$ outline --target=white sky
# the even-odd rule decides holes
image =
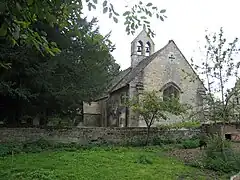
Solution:
[[[205,30],[207,29],[214,32],[218,32],[220,27],[223,27],[225,36],[231,40],[235,37],[240,37],[240,26],[239,22],[240,12],[239,8],[240,4],[240,0],[150,0],[142,0],[143,3],[151,2],[160,9],[167,9],[165,14],[168,18],[163,22],[154,18],[150,18],[152,29],[157,34],[153,40],[155,44],[155,51],[156,51],[163,47],[170,39],[174,40],[189,62],[191,57],[198,59],[198,47],[204,44],[198,42],[200,41],[204,42]],[[122,70],[130,66],[130,43],[141,30],[140,28],[133,37],[125,32],[124,19],[119,17],[119,23],[114,23],[113,20],[108,18],[108,14],[102,14],[102,0],[98,0],[100,5],[97,10],[89,11],[84,8],[84,16],[88,16],[89,20],[93,17],[97,17],[99,21],[98,24],[100,28],[100,33],[104,35],[112,30],[111,41],[116,44],[116,50],[112,53],[116,60],[120,65]],[[129,4],[130,6],[138,2],[137,0],[111,0],[112,3],[118,13],[122,14],[126,10],[125,5]]]

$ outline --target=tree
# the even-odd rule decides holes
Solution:
[[[216,122],[217,121],[222,121],[226,122],[233,118],[232,113],[233,108],[236,108],[236,102],[232,101],[231,100],[233,96],[239,93],[239,86],[236,86],[232,89],[228,88],[229,86],[229,81],[239,80],[239,72],[240,62],[235,60],[234,59],[234,55],[238,54],[239,49],[237,49],[238,42],[238,38],[235,38],[232,42],[227,42],[227,39],[224,37],[223,28],[220,28],[219,33],[208,34],[205,37],[206,42],[204,54],[205,52],[204,58],[200,64],[194,64],[192,59],[192,65],[204,80],[206,85],[207,90],[207,94],[204,99],[207,106],[204,107],[205,115],[205,119]]]
[[[238,77],[239,72],[240,62],[235,60],[234,59],[234,55],[238,54],[239,49],[237,49],[238,45],[238,38],[235,38],[231,41],[229,41],[224,37],[223,28],[220,28],[219,33],[207,34],[205,37],[206,42],[204,54],[204,58],[200,64],[194,64],[192,60],[192,65],[199,73],[205,81],[207,92],[206,96],[204,98],[204,103],[205,105],[202,112],[195,113],[204,115],[205,120],[215,123],[221,121],[225,127],[225,123],[235,118],[234,112],[236,111],[240,112],[235,100],[234,99],[235,95],[238,95],[240,91],[239,85],[236,85],[233,89],[228,88],[229,86],[229,81],[238,80],[239,76]],[[221,152],[225,159],[227,158],[224,152],[224,148],[225,144],[221,128],[217,136],[220,141],[221,147]]]
[[[2,0],[0,3],[0,40],[5,43],[9,43],[13,46],[23,44],[35,48],[43,55],[49,54],[53,56],[59,53],[61,49],[59,47],[54,41],[50,41],[46,37],[47,33],[36,28],[35,24],[40,22],[48,25],[54,28],[55,32],[60,32],[64,34],[71,27],[71,32],[77,33],[78,28],[74,22],[82,19],[81,15],[83,4],[82,0],[43,0],[39,1],[33,0],[24,0],[20,1],[16,0]],[[147,20],[146,16],[150,17],[155,16],[163,21],[166,17],[164,14],[166,10],[160,10],[151,3],[143,4],[141,1],[137,4],[136,4],[127,11],[122,14],[126,19],[125,23],[127,34],[134,33],[141,25],[147,26],[150,35],[155,35],[151,30],[150,24]],[[109,13],[109,18],[112,18],[117,24],[120,14],[116,12],[112,3],[108,0],[103,0],[101,3],[101,8],[103,9],[103,13]],[[86,0],[89,11],[97,8],[100,3],[96,0]],[[9,62],[2,61],[0,65],[5,68],[10,66]]]
[[[73,116],[76,112],[77,108],[81,107],[82,101],[90,101],[100,94],[105,89],[105,83],[109,82],[119,70],[119,66],[112,57],[110,53],[113,48],[111,41],[109,41],[109,36],[105,37],[99,34],[98,28],[96,26],[96,18],[89,22],[83,19],[78,22],[78,36],[73,33],[67,33],[64,35],[60,33],[55,33],[54,28],[44,24],[37,24],[38,29],[44,29],[48,34],[47,39],[57,42],[62,50],[60,54],[54,57],[50,56],[43,56],[37,51],[29,47],[23,45],[11,47],[6,45],[0,48],[0,60],[6,60],[12,64],[11,69],[0,71],[0,97],[1,101],[0,107],[1,115],[7,118],[7,124],[18,125],[22,117],[26,115],[33,117],[40,113],[45,125],[47,122],[47,117],[56,115],[63,116]]]
[[[147,145],[149,141],[150,129],[154,122],[161,120],[161,119],[165,120],[169,119],[167,113],[170,113],[176,115],[181,115],[185,113],[187,109],[187,105],[180,104],[178,100],[179,99],[173,98],[163,101],[156,91],[151,91],[149,92],[144,92],[144,93],[140,95],[139,100],[138,97],[133,97],[133,98],[129,100],[128,105],[133,111],[134,112],[139,114],[140,118],[144,120],[146,124],[147,128],[147,134],[146,143]]]

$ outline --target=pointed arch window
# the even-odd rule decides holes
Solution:
[[[137,54],[139,55],[143,55],[143,42],[142,41],[138,41],[137,44]]]
[[[181,91],[180,89],[175,83],[171,82],[169,83],[168,83],[162,88],[163,96],[163,100],[166,101],[173,99],[175,99],[179,100]]]
[[[145,46],[145,55],[148,56],[150,55],[151,51],[151,46],[150,42],[147,42]]]

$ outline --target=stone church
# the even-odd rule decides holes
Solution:
[[[148,91],[157,90],[163,98],[173,93],[178,96],[181,103],[187,103],[197,108],[201,108],[203,104],[203,96],[205,93],[205,88],[202,82],[182,53],[173,40],[171,40],[161,49],[155,52],[155,46],[153,40],[148,35],[144,28],[137,37],[131,42],[131,66],[128,68],[120,72],[118,76],[109,84],[105,93],[102,97],[91,103],[84,103],[83,109],[84,115],[84,126],[120,127],[139,127],[146,126],[144,122],[138,119],[130,109],[124,106],[125,99],[136,96],[143,91]],[[167,122],[165,121],[161,121],[158,123],[169,123],[183,120],[182,117],[177,117],[172,115]]]

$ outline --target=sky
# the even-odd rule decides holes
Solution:
[[[200,58],[199,47],[203,47],[207,28],[211,32],[218,32],[221,26],[223,28],[225,36],[231,41],[236,37],[240,37],[240,25],[239,21],[240,13],[239,8],[240,4],[240,0],[151,0],[152,3],[160,9],[166,9],[166,13],[167,19],[163,22],[155,18],[149,18],[153,31],[157,34],[153,39],[155,46],[155,52],[168,43],[169,40],[174,40],[177,45],[188,60],[192,58],[198,61]],[[100,32],[101,34],[105,35],[109,32],[112,31],[110,39],[116,46],[116,50],[112,53],[117,62],[121,67],[121,69],[125,69],[129,67],[131,62],[130,57],[131,42],[141,30],[140,28],[135,35],[127,35],[124,24],[124,18],[119,17],[119,23],[114,23],[114,21],[108,18],[108,14],[103,14],[101,6],[99,6],[98,9],[90,12],[85,7],[83,15],[88,17],[89,21],[93,17],[97,17],[99,22]],[[138,0],[110,0],[114,6],[117,12],[121,14],[127,10],[125,6],[128,5],[130,6],[138,2]],[[147,0],[142,0],[142,2],[146,3],[150,2]],[[99,0],[100,5],[103,3]]]

